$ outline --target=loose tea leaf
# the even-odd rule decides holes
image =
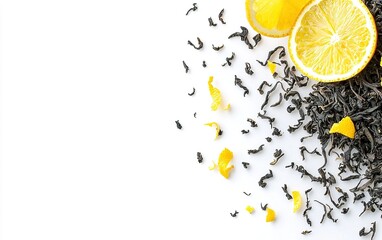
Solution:
[[[180,120],[176,120],[175,122],[178,129],[182,129],[182,126],[180,122],[178,121]]]
[[[252,118],[247,118],[247,120],[251,125],[252,128],[258,127],[258,126],[255,120],[251,119]]]
[[[235,53],[233,51],[231,55],[231,56],[226,58],[226,63],[222,64],[223,67],[227,65],[227,63],[229,67],[230,66],[232,65],[232,61],[235,57]]]
[[[366,236],[370,234],[371,233],[372,233],[371,240],[373,240],[376,230],[376,222],[373,222],[371,227],[370,227],[369,231],[366,231],[364,226],[359,232],[359,236]]]
[[[217,24],[213,22],[212,18],[210,17],[208,18],[209,24],[209,26],[217,26]]]
[[[186,65],[185,61],[183,61],[183,65],[185,69],[185,72],[188,73],[189,72],[189,68],[187,64]]]
[[[189,96],[193,96],[195,93],[195,88],[193,86],[193,91],[190,93],[188,93]]]
[[[283,187],[282,188],[282,189],[286,196],[289,201],[290,199],[291,201],[292,197],[289,193],[287,189],[287,185],[285,183]]]
[[[260,34],[256,34],[253,38],[253,39],[255,43],[253,47],[256,47],[259,42],[260,42],[262,38],[261,39],[261,34],[259,33]]]
[[[218,17],[219,19],[222,23],[222,24],[226,24],[226,23],[223,18],[224,10],[223,8],[219,13]]]
[[[236,32],[232,34],[227,38],[229,39],[235,37],[240,37],[241,41],[242,41],[247,45],[249,49],[253,49],[253,45],[249,42],[248,35],[248,29],[242,26],[239,28],[241,28],[241,32]]]
[[[245,72],[249,75],[253,75],[254,72],[252,71],[250,63],[246,62],[245,64],[246,68],[245,66]]]
[[[247,162],[242,162],[244,168],[247,169],[250,164]]]
[[[263,150],[264,144],[260,145],[257,149],[252,149],[248,150],[248,154],[255,154]]]
[[[193,3],[193,7],[191,7],[186,13],[187,16],[191,11],[196,11],[198,9],[197,4],[198,3]]]
[[[244,91],[244,96],[245,98],[246,94],[249,94],[249,89],[245,86],[243,84],[241,79],[236,76],[238,75],[235,75],[235,82],[234,80],[235,85],[236,85],[243,89]]]
[[[267,57],[265,61],[263,62],[262,62],[258,60],[255,60],[263,66],[266,66],[269,60],[270,60],[274,53],[281,49],[280,53],[279,51],[279,57],[278,55],[279,59],[280,59],[286,56],[285,47],[283,46],[279,46],[269,52]]]
[[[194,43],[193,43],[189,40],[188,39],[188,44],[195,48],[197,50],[199,50],[203,48],[203,43],[199,37],[197,37],[198,45],[199,46],[195,46]]]
[[[237,216],[239,212],[238,212],[236,209],[234,213],[231,213],[229,214],[233,217],[237,217]]]
[[[269,173],[265,174],[264,176],[260,178],[259,183],[258,181],[259,186],[263,188],[266,187],[267,183],[265,182],[264,181],[273,177],[273,173],[272,170],[269,170]]]
[[[224,46],[224,44],[219,46],[216,46],[212,44],[212,46],[213,50],[217,51],[221,50]]]
[[[201,153],[199,152],[197,152],[197,159],[199,163],[202,163],[203,161],[203,157]]]

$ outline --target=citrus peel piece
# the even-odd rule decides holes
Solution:
[[[272,76],[276,71],[276,64],[268,60],[267,64],[269,68],[270,72],[271,70]]]
[[[228,149],[226,148],[220,153],[218,161],[218,167],[220,174],[226,178],[227,179],[229,178],[230,172],[234,167],[233,165],[229,165],[229,164],[233,157],[233,153]]]
[[[353,122],[349,116],[347,116],[337,123],[334,123],[331,128],[329,132],[330,133],[339,133],[343,135],[352,139],[354,139],[355,135],[355,127]]]
[[[215,162],[212,161],[212,166],[211,164],[208,168],[209,170],[213,170],[216,169],[216,165],[217,166]]]
[[[222,98],[220,90],[212,85],[213,80],[213,76],[210,76],[208,82],[209,91],[213,101],[212,102],[211,107],[212,111],[216,111],[222,103]],[[225,110],[230,110],[231,106],[232,105],[228,104],[222,109]]]
[[[293,205],[293,211],[294,213],[298,211],[301,207],[302,203],[302,199],[301,195],[299,191],[292,191]]]
[[[249,205],[246,207],[246,211],[250,213],[251,215],[253,213],[255,209],[253,209],[255,208]]]
[[[211,109],[214,111],[216,111],[221,104],[222,100],[221,93],[219,89],[214,87],[212,84],[213,80],[213,76],[210,76],[208,82],[209,91],[213,101],[211,105]]]
[[[215,140],[218,138],[220,130],[220,128],[219,124],[218,124],[215,122],[209,122],[211,123],[207,123],[204,125],[212,127],[214,126],[216,130],[215,136]]]
[[[266,215],[266,222],[273,222],[276,218],[276,214],[274,210],[270,208],[267,207],[266,210],[267,214]]]

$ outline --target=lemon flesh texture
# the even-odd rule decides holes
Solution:
[[[345,80],[353,76],[362,70],[368,63],[375,51],[377,36],[374,19],[364,4],[358,0],[316,0],[309,4],[302,12],[292,32],[289,44],[290,52],[294,52],[297,56],[292,58],[299,69],[307,76],[320,81],[327,82]]]
[[[298,16],[302,9],[310,0],[247,0],[246,2],[247,18],[251,26],[258,32],[266,36],[273,37],[282,37],[287,36],[290,32]]]

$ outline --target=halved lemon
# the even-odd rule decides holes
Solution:
[[[282,37],[287,36],[290,32],[299,14],[303,8],[310,0],[246,0],[246,11],[247,19],[252,28],[259,33],[266,36],[271,37]]]
[[[349,79],[358,73],[365,67],[372,57],[376,48],[377,36],[377,32],[374,19],[367,7],[361,0],[312,0],[301,12],[291,32],[288,45],[290,55],[293,62],[302,73],[315,80],[325,82],[334,82]]]

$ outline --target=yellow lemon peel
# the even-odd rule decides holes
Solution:
[[[270,208],[267,207],[266,210],[267,214],[266,217],[266,222],[273,222],[275,220],[276,216],[276,214],[274,210]]]
[[[212,111],[216,111],[222,103],[222,98],[220,90],[212,85],[213,80],[213,76],[210,76],[208,82],[209,91],[213,101],[211,105],[211,107]],[[222,109],[225,110],[230,110],[231,107],[230,104],[228,104]]]
[[[230,171],[235,167],[232,165],[228,166],[233,157],[233,154],[229,149],[225,148],[220,154],[218,161],[218,165],[219,171],[221,174],[223,176],[228,179],[230,174]]]
[[[212,127],[215,126],[216,130],[215,136],[215,140],[218,138],[220,130],[220,126],[215,122],[209,122],[211,123],[207,123],[204,125]]]
[[[380,65],[382,68],[382,58],[381,56]]]
[[[248,211],[251,215],[253,213],[255,209],[253,209],[255,208],[249,205],[246,207],[246,211]]]
[[[345,136],[353,139],[355,136],[355,127],[353,122],[349,116],[347,116],[337,123],[334,123],[331,128],[329,132],[330,133],[339,133]]]
[[[216,165],[217,166],[215,162],[213,160],[212,163],[213,164],[208,167],[209,170],[213,170],[216,169]]]
[[[270,70],[272,74],[273,75],[276,71],[276,64],[268,60],[268,62],[267,63]]]
[[[215,88],[212,84],[213,80],[213,76],[210,76],[208,82],[209,91],[213,101],[211,105],[211,109],[214,111],[216,111],[221,104],[222,100],[221,93],[219,89]]]
[[[293,205],[293,211],[294,213],[298,211],[301,207],[302,203],[302,199],[301,195],[299,191],[292,191]]]

